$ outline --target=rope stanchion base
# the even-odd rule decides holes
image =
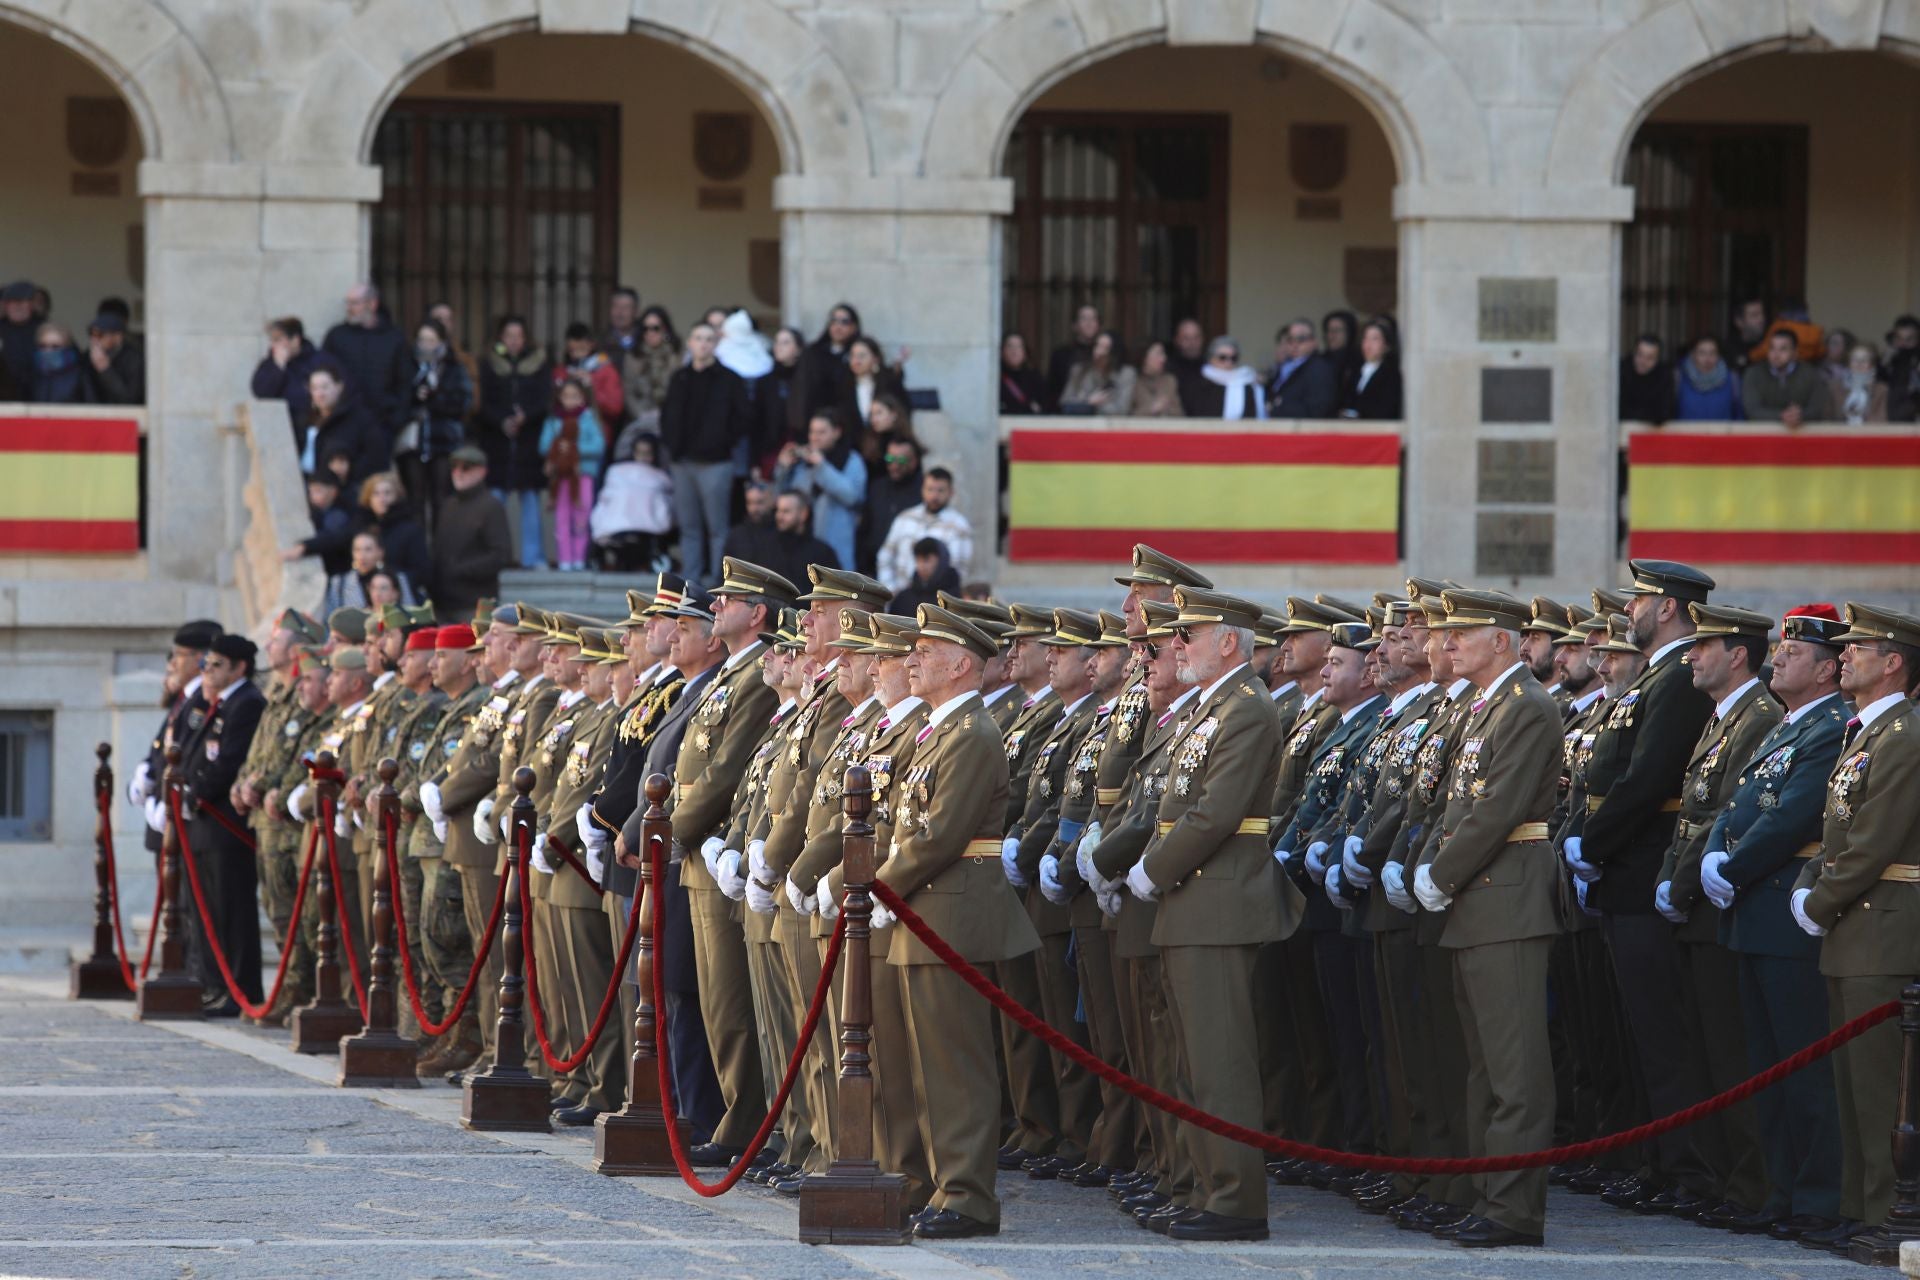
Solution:
[[[908,1223],[905,1177],[882,1171],[874,1160],[856,1162],[837,1159],[827,1171],[806,1175],[802,1186],[797,1240],[806,1244],[890,1246],[910,1243],[912,1233]]]
[[[389,1088],[420,1088],[420,1081],[417,1073],[418,1043],[393,1031],[365,1031],[339,1040],[340,1070],[336,1083],[340,1087]]]
[[[472,1130],[549,1133],[551,1129],[549,1103],[551,1096],[549,1083],[518,1065],[506,1066],[496,1060],[483,1075],[466,1077],[463,1092],[461,1127]]]
[[[292,1050],[297,1053],[318,1055],[335,1052],[342,1040],[361,1031],[364,1024],[358,1009],[342,999],[327,1001],[317,1000],[294,1010],[289,1020]]]
[[[636,1102],[630,1098],[620,1111],[604,1113],[595,1119],[593,1171],[607,1176],[624,1177],[651,1176],[675,1176],[678,1171],[674,1158],[664,1110],[657,1102]],[[676,1119],[683,1144],[689,1140],[685,1121]]]
[[[110,955],[105,957],[93,956],[83,960],[73,960],[70,965],[70,999],[131,999],[135,992],[126,985],[118,957]]]

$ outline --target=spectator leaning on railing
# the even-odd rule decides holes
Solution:
[[[1724,360],[1719,339],[1707,333],[1695,340],[1685,361],[1680,364],[1675,384],[1675,406],[1674,419],[1682,421],[1729,421],[1742,419],[1744,415],[1741,392],[1741,379]],[[1622,419],[1632,420],[1623,399]]]
[[[1284,326],[1276,340],[1278,361],[1269,382],[1270,417],[1282,419],[1322,419],[1334,417],[1339,409],[1340,375],[1335,363],[1320,352],[1314,324],[1307,317],[1298,317]]]
[[[34,386],[37,319],[33,310],[34,286],[28,281],[15,281],[0,289],[0,362],[4,362],[7,382],[11,384],[6,397],[12,399],[31,400]]]
[[[144,354],[138,346],[128,342],[125,318],[114,312],[103,312],[95,316],[88,329],[88,346],[82,368],[89,402],[106,405],[140,405],[145,403],[145,379]]]
[[[1782,328],[1768,334],[1764,360],[1749,365],[1742,376],[1743,405],[1747,418],[1754,421],[1778,421],[1789,427],[1828,420],[1830,413],[1827,381],[1815,366],[1799,359],[1799,339],[1793,331]]]

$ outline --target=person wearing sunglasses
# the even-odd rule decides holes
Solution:
[[[1234,337],[1223,335],[1213,339],[1208,345],[1206,358],[1200,372],[1200,379],[1194,388],[1190,416],[1231,420],[1264,420],[1267,416],[1266,397],[1256,370],[1241,361],[1242,347]]]

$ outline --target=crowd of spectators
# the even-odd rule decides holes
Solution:
[[[1199,319],[1185,318],[1176,325],[1171,339],[1148,338],[1133,361],[1123,335],[1105,326],[1099,307],[1087,302],[1076,310],[1071,338],[1052,352],[1043,370],[1037,366],[1024,335],[1011,331],[1002,340],[999,397],[1001,415],[1055,414],[1153,418],[1255,419],[1288,418],[1395,420],[1403,415],[1399,328],[1392,316],[1376,315],[1362,324],[1352,312],[1329,312],[1318,325],[1306,316],[1287,322],[1276,335],[1272,364],[1262,372],[1249,363],[1241,344],[1229,334],[1207,338]]]
[[[682,337],[664,306],[645,306],[632,288],[614,291],[603,330],[575,321],[550,349],[518,314],[499,318],[486,352],[466,352],[450,304],[434,304],[409,334],[398,329],[374,286],[360,283],[346,293],[346,315],[315,347],[296,316],[267,325],[268,350],[252,376],[253,395],[286,402],[315,532],[283,554],[320,557],[327,581],[325,605],[432,602],[450,619],[497,590],[499,573],[508,567],[653,571],[675,563],[692,580],[717,585],[723,555],[736,554],[804,581],[808,563],[862,569],[898,591],[956,589],[972,558],[971,529],[953,506],[953,476],[941,467],[926,468],[903,378],[906,348],[891,362],[850,305],[837,305],[814,340],[786,326],[765,338],[743,309],[712,307]]]
[[[1733,310],[1727,339],[1708,334],[1696,338],[1685,352],[1672,358],[1659,335],[1641,334],[1620,361],[1618,401],[1620,420],[1661,424],[1673,421],[1767,421],[1796,428],[1809,423],[1873,424],[1920,421],[1920,317],[1905,313],[1893,321],[1880,348],[1843,328],[1829,328],[1812,321],[1805,305],[1789,301],[1774,312],[1763,297],[1743,299]]]
[[[117,297],[102,298],[84,329],[84,346],[69,326],[53,319],[53,299],[46,288],[22,279],[0,287],[0,401],[87,405],[142,405],[145,401],[144,343],[129,330],[132,312],[127,300]]]

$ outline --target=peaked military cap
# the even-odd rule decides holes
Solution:
[[[1596,652],[1608,652],[1638,654],[1643,652],[1640,647],[1631,640],[1631,619],[1623,613],[1614,613],[1606,615],[1606,642],[1594,646]]]
[[[1669,596],[1684,602],[1704,602],[1715,586],[1715,580],[1701,571],[1683,563],[1663,560],[1633,559],[1628,562],[1635,581],[1625,590],[1628,595],[1656,595]]]
[[[1446,612],[1444,620],[1430,625],[1437,629],[1461,629],[1485,626],[1495,626],[1517,631],[1525,629],[1532,619],[1531,605],[1503,592],[1448,588],[1441,596]]]
[[[545,615],[547,626],[545,646],[584,645],[582,628],[593,625],[593,620],[581,615],[562,612],[553,612]]]
[[[1627,592],[1604,588],[1595,588],[1591,594],[1594,614],[1604,621],[1610,614],[1626,612],[1630,597]]]
[[[521,601],[509,606],[513,615],[509,624],[517,635],[530,635],[545,636],[548,630],[544,611]]]
[[[409,620],[405,611],[397,605],[388,604],[375,607],[368,612],[368,631],[371,636],[381,636],[390,631],[400,631],[407,627]]]
[[[1431,628],[1444,621],[1446,614],[1446,606],[1440,594],[1420,596],[1418,605],[1427,626]]]
[[[940,607],[976,622],[996,622],[1009,627],[1013,626],[1013,614],[1008,606],[992,600],[981,601],[968,599],[943,590],[936,592],[936,602]]]
[[[1417,602],[1402,600],[1395,600],[1387,603],[1384,608],[1384,625],[1402,627],[1409,625],[1425,625],[1425,616]]]
[[[1011,640],[1041,637],[1050,634],[1053,628],[1053,612],[1051,608],[1016,603],[1010,606],[1012,621],[1012,628],[1005,638]]]
[[[649,619],[668,615],[678,607],[689,586],[688,580],[681,575],[669,572],[661,572],[657,576],[650,600],[642,611],[643,619]]]
[[[1588,623],[1597,616],[1593,611],[1578,603],[1569,603],[1564,609],[1565,625],[1560,635],[1551,643],[1555,646],[1585,644],[1589,633]],[[1604,629],[1604,619],[1601,619],[1600,629]]]
[[[1055,608],[1052,617],[1052,629],[1049,634],[1037,638],[1040,644],[1052,647],[1080,647],[1096,643],[1100,640],[1101,626],[1096,614],[1069,608]]]
[[[1882,607],[1849,601],[1845,606],[1846,631],[1835,638],[1839,644],[1890,642],[1920,648],[1920,618]]]
[[[1384,611],[1389,604],[1396,602],[1406,602],[1406,597],[1396,592],[1388,590],[1381,590],[1373,593],[1371,598],[1373,606]]]
[[[864,652],[872,642],[873,634],[869,620],[873,615],[865,611],[853,608],[842,608],[839,612],[840,635],[833,641],[828,642],[828,647],[850,652]]]
[[[615,625],[622,629],[645,625],[648,620],[647,610],[653,602],[652,592],[638,589],[627,589],[626,594],[629,616]]]
[[[781,607],[794,602],[799,593],[798,588],[784,577],[770,569],[729,555],[722,560],[722,584],[710,593],[715,596],[740,595],[758,595],[768,597]]]
[[[1703,638],[1726,637],[1744,637],[1765,640],[1772,630],[1774,622],[1771,616],[1735,606],[1695,602],[1689,604],[1688,611],[1697,626],[1696,634]]]
[[[498,600],[488,597],[483,597],[475,604],[475,611],[471,620],[477,628],[483,628],[489,624],[498,605]]]
[[[1316,603],[1339,611],[1352,619],[1364,619],[1366,615],[1366,607],[1323,592],[1318,592],[1313,596]]]
[[[797,597],[799,602],[838,601],[857,605],[872,611],[883,610],[893,594],[876,580],[858,572],[809,564],[810,591]]]
[[[1818,644],[1837,649],[1841,647],[1839,637],[1847,628],[1840,619],[1839,611],[1830,604],[1820,603],[1800,606],[1788,612],[1781,624],[1782,638]]]
[[[872,635],[871,641],[863,651],[883,656],[903,656],[912,652],[913,642],[919,633],[916,618],[893,614],[871,614],[865,616],[869,619]]]
[[[1141,603],[1141,616],[1146,628],[1143,636],[1150,641],[1171,637],[1180,611],[1174,604],[1155,601],[1146,601]]]
[[[1255,648],[1273,647],[1280,643],[1281,635],[1287,624],[1287,620],[1284,614],[1271,608],[1263,608],[1260,620],[1255,629]]]
[[[1370,625],[1364,622],[1347,621],[1333,624],[1328,628],[1332,647],[1366,651],[1377,646],[1379,642],[1373,635]]]
[[[696,584],[690,583],[679,595],[672,608],[661,611],[661,615],[677,618],[689,618],[713,622],[713,597],[711,593]]]
[[[1287,624],[1281,628],[1282,635],[1313,631],[1327,631],[1334,623],[1358,621],[1360,616],[1343,608],[1328,605],[1317,599],[1289,597],[1286,602]]]
[[[297,638],[307,643],[316,644],[324,643],[327,633],[325,628],[314,618],[298,610],[290,608],[284,611],[277,622],[277,629],[284,629],[293,632]]]
[[[1100,623],[1101,636],[1096,643],[1102,647],[1112,647],[1125,646],[1128,642],[1125,619],[1122,615],[1106,610],[1100,610],[1097,615]]]
[[[997,641],[973,622],[936,605],[920,604],[916,615],[918,637],[948,642],[960,645],[984,660],[995,656],[1000,648]]]
[[[1250,629],[1256,628],[1263,613],[1261,605],[1224,593],[1196,587],[1179,586],[1174,589],[1174,602],[1179,610],[1176,626],[1204,625],[1212,623]]]
[[[802,643],[804,638],[800,628],[800,613],[796,607],[783,607],[779,612],[771,630],[760,633],[759,639],[770,646],[793,647]]]
[[[1556,637],[1564,637],[1567,633],[1566,606],[1546,596],[1540,595],[1532,597],[1531,606],[1532,614],[1528,624],[1522,631],[1540,631]]]
[[[1115,578],[1115,582],[1124,586],[1165,587],[1187,586],[1209,589],[1214,586],[1210,579],[1191,567],[1144,544],[1135,544],[1131,574]]]
[[[1458,585],[1447,581],[1435,580],[1410,575],[1406,581],[1408,596],[1416,601],[1426,597],[1439,598],[1442,592],[1450,586]]]

